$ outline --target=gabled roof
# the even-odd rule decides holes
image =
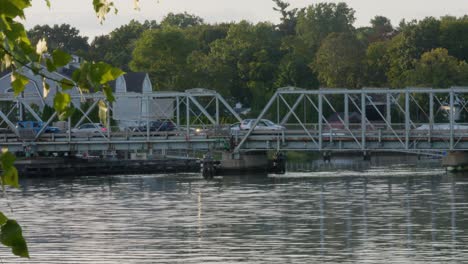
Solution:
[[[70,65],[67,67],[63,67],[58,70],[57,71],[57,72],[66,77],[70,79],[72,78],[72,75],[75,70],[78,69],[77,67]]]
[[[124,75],[126,86],[127,93],[128,92],[142,93],[143,91],[143,87],[144,81],[147,75],[147,73],[139,72],[129,72],[131,73],[127,73]]]

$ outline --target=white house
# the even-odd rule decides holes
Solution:
[[[30,105],[37,105],[41,111],[45,105],[53,106],[53,99],[56,93],[60,90],[55,81],[48,79],[46,81],[50,88],[48,93],[46,96],[46,91],[44,90],[42,77],[34,74],[31,70],[26,67],[22,67],[19,71],[24,76],[29,79],[29,81],[25,88],[23,93],[18,96]],[[43,65],[41,72],[52,79],[59,80],[66,79],[71,80],[71,74],[75,69],[79,67],[79,58],[75,56],[70,64],[54,72],[49,72]],[[11,78],[12,72],[8,71],[0,75],[0,96],[9,97],[14,95],[13,89],[11,85]],[[64,91],[72,96],[75,103],[79,103],[79,91],[77,87],[71,89],[66,91]]]
[[[131,72],[119,77],[114,83],[113,86],[114,91],[117,98],[113,106],[113,119],[117,121],[121,127],[128,127],[141,125],[143,122],[162,119],[171,119],[174,117],[175,107],[175,100],[172,98],[154,98],[150,96],[146,97],[145,94],[148,95],[152,92],[152,85],[147,73]]]
[[[144,94],[148,94],[152,92],[152,85],[147,73],[132,72],[121,76],[112,83],[113,89],[117,99],[112,108],[113,117],[121,127],[139,125],[142,121],[164,119],[172,119],[175,111],[175,99],[158,99],[145,97]],[[42,77],[36,75],[25,66],[19,71],[30,80],[26,86],[24,92],[19,96],[30,105],[37,105],[41,111],[45,105],[53,106],[53,100],[55,95],[59,89],[54,81],[46,80],[50,88],[48,96],[43,96],[45,94],[42,81]],[[74,71],[80,67],[81,58],[74,56],[72,62],[54,72],[48,72],[44,66],[42,72],[53,79],[59,80],[66,79],[70,80]],[[11,85],[11,72],[0,73],[0,96],[13,96],[14,94]],[[81,105],[79,88],[75,87],[64,92],[71,94],[74,105]]]

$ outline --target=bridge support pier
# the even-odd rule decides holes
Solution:
[[[456,152],[449,152],[447,156],[443,157],[442,161],[442,165],[446,167],[448,171],[468,171],[468,152],[458,151]]]
[[[230,152],[222,152],[222,159],[220,165],[221,170],[229,174],[233,173],[252,172],[267,172],[269,162],[266,152],[262,151],[263,152],[245,153],[239,153],[237,157],[233,157],[233,154]]]

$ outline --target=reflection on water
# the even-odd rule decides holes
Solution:
[[[417,169],[380,168],[357,172],[338,171],[315,173],[307,172],[267,177],[227,177],[208,182],[197,175],[133,176],[25,179],[22,183],[22,189],[10,192],[9,197],[15,210],[11,215],[20,220],[30,247],[31,260],[19,260],[2,247],[0,253],[3,263],[259,263],[381,263],[415,263],[440,262],[459,263],[468,259],[467,235],[468,215],[468,175],[448,175],[440,169],[423,170]],[[3,206],[1,210],[10,210]]]

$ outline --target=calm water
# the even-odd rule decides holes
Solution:
[[[3,263],[267,263],[442,263],[460,263],[468,260],[468,175],[451,175],[440,169],[404,169],[399,167],[370,169],[360,172],[346,172],[292,173],[275,177],[240,177],[220,178],[208,183],[198,175],[133,176],[24,179],[20,190],[8,192],[14,210],[9,215],[19,219],[30,247],[31,260],[20,260],[1,247],[0,254]],[[3,197],[1,210],[8,211],[6,201]]]

